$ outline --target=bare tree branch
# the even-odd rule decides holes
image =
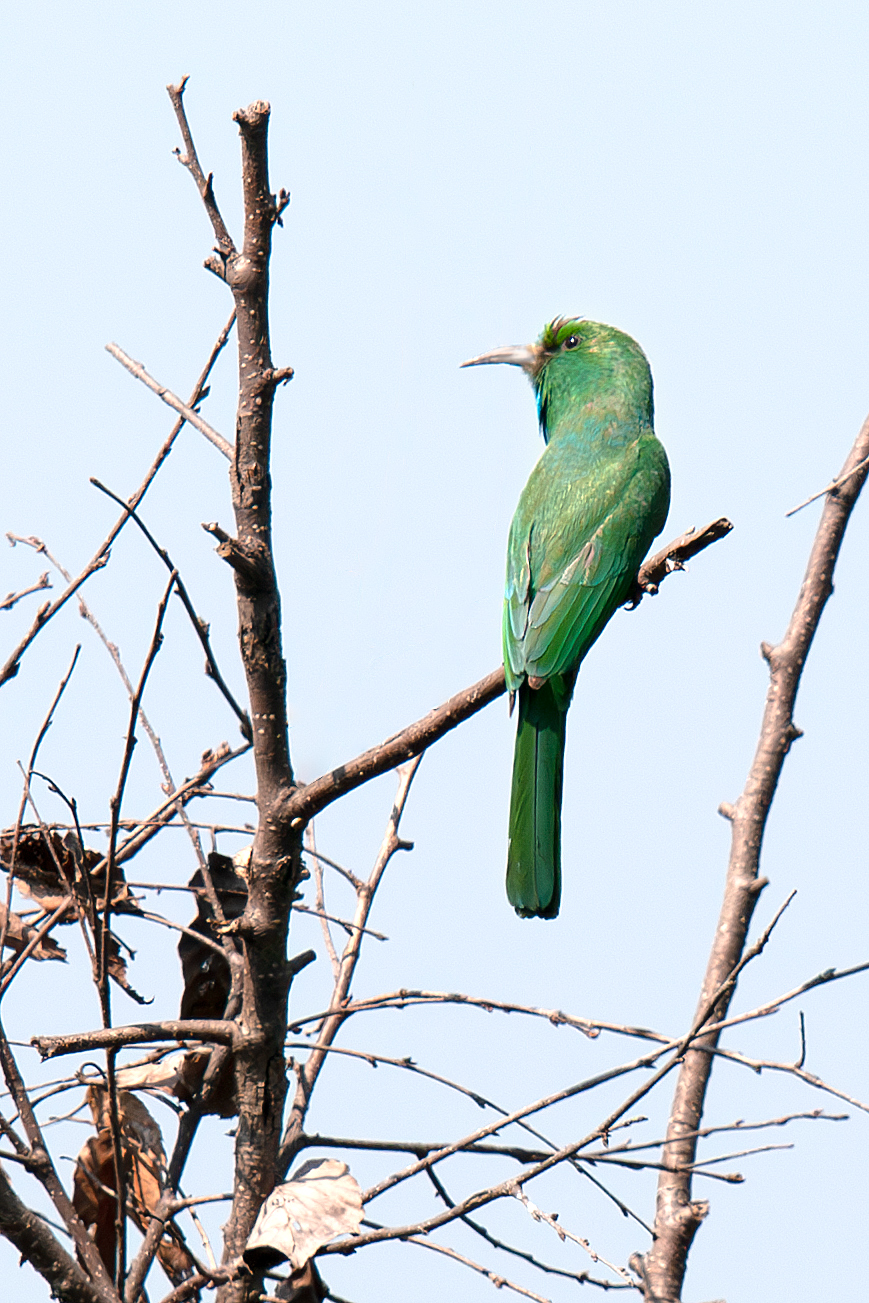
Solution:
[[[352,925],[353,930],[341,956],[329,1008],[321,1026],[317,1041],[298,1074],[298,1082],[280,1151],[279,1172],[285,1174],[300,1147],[310,1099],[327,1054],[345,1020],[345,1007],[358,962],[365,928],[378,887],[391,859],[398,851],[411,849],[412,845],[399,839],[399,827],[413,781],[421,760],[417,758],[398,770],[399,784],[380,849],[368,881],[359,883],[357,890],[357,905]]]
[[[451,1248],[417,1236],[409,1236],[405,1242],[442,1254],[456,1261],[487,1278],[498,1289],[504,1288],[533,1300],[537,1303],[551,1303],[546,1298],[528,1290],[496,1272],[477,1263],[473,1260]]]
[[[7,1084],[24,1127],[30,1147],[31,1168],[47,1192],[74,1242],[79,1255],[90,1277],[94,1293],[101,1303],[117,1303],[118,1296],[96,1248],[59,1179],[29,1100],[26,1088],[2,1026],[0,1026],[0,1061]]]
[[[502,666],[389,739],[306,785],[299,785],[288,798],[283,814],[296,825],[301,825],[341,796],[379,775],[420,754],[429,746],[502,695],[506,689]],[[688,531],[642,565],[638,577],[636,602],[644,592],[655,593],[666,575],[684,567],[685,560],[722,538],[732,529],[731,523],[722,517],[697,533]]]
[[[595,1039],[601,1031],[667,1044],[673,1043],[671,1038],[650,1029],[581,1018],[557,1010],[523,1005],[485,997],[475,997],[459,992],[439,992],[411,989],[401,989],[397,991],[348,1002],[343,1011],[347,1017],[354,1014],[384,1009],[402,1009],[418,1005],[458,1004],[481,1009],[486,1012],[516,1013],[546,1020],[554,1026],[567,1026],[579,1031],[590,1039]],[[318,1022],[327,1016],[328,1010],[293,1020],[290,1025],[289,1032],[298,1032],[305,1024]]]
[[[240,252],[234,244],[217,207],[211,182],[200,166],[183,103],[184,82],[167,88],[180,125],[186,153],[181,160],[193,176],[216,235],[218,259],[206,264],[231,286],[237,312],[239,356],[239,397],[231,478],[236,537],[221,544],[221,555],[232,561],[236,586],[240,645],[250,702],[259,817],[248,874],[248,902],[234,930],[244,945],[243,1021],[247,1034],[234,1053],[239,1114],[235,1195],[225,1233],[225,1261],[235,1261],[244,1246],[259,1208],[274,1186],[286,1085],[283,1053],[288,988],[292,975],[286,963],[289,906],[301,869],[301,837],[283,808],[295,782],[290,758],[286,704],[286,670],[282,653],[280,601],[272,553],[270,454],[274,393],[292,375],[289,368],[274,369],[271,356],[268,298],[268,276],[272,231],[290,197],[283,192],[276,199],[269,186],[267,139],[270,107],[260,100],[233,115],[240,129],[244,210],[244,242]],[[246,1296],[247,1287],[220,1289],[221,1303]]]
[[[43,1219],[26,1207],[14,1191],[4,1171],[0,1166],[0,1233],[13,1244],[24,1260],[30,1262],[51,1287],[52,1295],[69,1303],[103,1303],[107,1299],[116,1298],[113,1291],[110,1296],[93,1285],[83,1270],[54,1236]]]
[[[198,616],[185,586],[167,551],[159,545],[154,537],[134,510],[126,505],[120,498],[93,476],[91,483],[127,511],[170,572],[175,575],[175,587],[206,656],[206,673],[213,680],[238,719],[243,736],[249,741],[253,740],[249,715],[238,703],[228,687],[219,669],[211,647],[208,624]]]
[[[27,596],[39,591],[51,589],[48,572],[44,572],[40,577],[38,581],[29,587],[17,592],[10,592],[0,604],[0,611],[12,609],[17,603]]]
[[[185,154],[176,148],[175,153],[179,161],[191,174],[198,189],[211,222],[217,244],[217,250],[223,261],[222,279],[225,278],[225,264],[230,256],[236,255],[237,251],[217,206],[213,191],[211,174],[206,178],[201,167],[183,103],[183,96],[188,79],[187,75],[177,84],[166,87],[178,120],[184,144]]]
[[[105,1028],[98,1030],[61,1036],[36,1036],[31,1039],[31,1043],[45,1060],[69,1054],[98,1049],[116,1049],[129,1045],[171,1040],[181,1043],[188,1041],[214,1042],[231,1045],[237,1033],[237,1028],[233,1022],[221,1019],[179,1019]]]
[[[642,563],[637,579],[637,595],[632,599],[635,606],[643,595],[655,595],[667,575],[686,568],[687,561],[715,542],[723,538],[732,531],[734,525],[726,518],[722,517],[710,523],[698,531],[690,529]]]
[[[129,520],[129,513],[125,511],[115,524],[85,568],[52,603],[47,603],[40,608],[29,630],[0,668],[0,687],[18,674],[22,657],[37,636],[53,617],[91,576],[107,564],[112,544]],[[128,501],[128,505],[135,509],[141,502],[159,470],[168,456],[177,437],[186,421],[182,418],[175,425],[162,446],[141,484]],[[221,332],[191,395],[190,408],[195,407],[206,388],[208,378],[229,337],[235,318],[234,310],[227,324]],[[14,535],[7,535],[11,542],[17,541]]]
[[[110,343],[105,346],[106,350],[130,372],[165,403],[183,417],[185,421],[196,429],[230,461],[233,456],[233,447],[227,440],[210,426],[190,405],[186,404],[166,387],[162,385],[150,375],[142,364],[129,357],[117,344]]]
[[[760,887],[759,858],[768,814],[787,753],[800,732],[793,723],[793,710],[803,668],[824,608],[832,590],[832,576],[849,519],[869,470],[869,421],[867,417],[839,476],[840,485],[828,493],[798,599],[784,638],[778,646],[761,646],[770,668],[770,682],[757,750],[744,791],[734,806],[724,809],[732,824],[732,843],[723,903],[698,1004],[702,1012],[715,1002],[703,1021],[721,1022],[725,1017],[736,984],[727,980],[738,968]],[[690,1167],[695,1161],[696,1138],[706,1095],[718,1034],[710,1031],[688,1050],[678,1077],[671,1113],[665,1161],[672,1169],[659,1177],[654,1244],[643,1260],[645,1298],[663,1303],[680,1299],[688,1251],[708,1206],[692,1200]]]

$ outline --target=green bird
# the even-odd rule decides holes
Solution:
[[[518,693],[518,718],[511,795],[506,885],[508,899],[521,917],[555,918],[559,912],[561,881],[560,833],[566,718],[580,664],[616,610],[630,600],[642,560],[665,522],[669,506],[670,478],[667,457],[653,430],[653,383],[647,358],[633,338],[610,326],[580,318],[558,318],[545,328],[536,344],[495,349],[462,365],[505,363],[522,367],[535,388],[540,426],[546,445],[519,500],[509,533],[503,624],[503,659],[512,709]]]

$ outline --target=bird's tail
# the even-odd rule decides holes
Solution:
[[[508,899],[521,917],[555,918],[559,911],[561,879],[560,852],[563,761],[566,731],[566,708],[559,705],[553,685],[549,681],[536,690],[523,683],[519,691],[518,723],[515,747],[509,825],[508,859],[506,883]]]

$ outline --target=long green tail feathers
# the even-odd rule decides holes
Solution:
[[[559,910],[561,879],[560,848],[563,763],[566,731],[566,701],[560,709],[552,683],[547,683],[534,690],[523,684],[519,691],[519,707],[511,795],[506,886],[509,901],[521,917],[555,918]]]

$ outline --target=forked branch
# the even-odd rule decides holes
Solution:
[[[722,907],[697,1007],[711,1025],[723,1022],[732,998],[754,908],[764,883],[759,877],[759,860],[766,822],[787,752],[800,733],[793,720],[793,710],[805,662],[832,586],[833,573],[850,516],[869,472],[869,421],[867,417],[832,490],[828,492],[804,578],[786,634],[778,646],[763,644],[761,650],[770,667],[770,681],[758,745],[744,791],[736,803],[721,810],[732,821],[732,842]],[[680,1299],[689,1248],[709,1205],[692,1200],[692,1173],[699,1129],[720,1029],[699,1038],[687,1052],[677,1080],[663,1160],[668,1168],[659,1178],[654,1245],[639,1264],[648,1303],[668,1303]]]

